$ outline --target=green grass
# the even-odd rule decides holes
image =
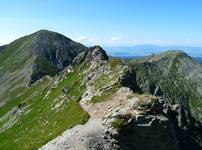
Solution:
[[[46,59],[42,57],[37,57],[36,61],[35,59],[36,67],[32,75],[32,79],[35,81],[42,77],[42,76],[47,75],[54,76],[54,75],[59,72],[58,71],[57,67],[53,64],[52,64]]]
[[[119,58],[111,58],[109,62],[111,68],[114,69],[115,68],[122,63],[121,59]]]
[[[26,49],[30,49],[30,48],[32,45],[33,40],[31,36],[26,36],[24,37],[19,39],[13,42],[7,46],[1,51],[0,56],[0,61],[0,65],[2,68],[0,70],[0,76],[5,71],[9,70],[10,71],[14,71],[18,69],[23,68],[27,61],[27,57],[29,57],[29,53],[31,53]],[[31,57],[30,59],[32,59]]]
[[[91,102],[94,103],[104,102],[105,101],[110,100],[115,93],[119,88],[119,85],[115,85],[111,87],[113,88],[110,90],[105,90],[100,94],[102,95],[92,97]]]
[[[63,132],[65,130],[79,124],[85,123],[88,119],[89,115],[85,112],[83,110],[78,103],[82,94],[85,90],[85,86],[81,84],[82,77],[79,74],[77,70],[73,72],[68,74],[66,78],[61,81],[57,86],[57,87],[52,89],[48,97],[44,98],[47,93],[50,89],[51,81],[47,79],[44,79],[36,84],[33,84],[31,88],[27,89],[21,96],[14,99],[10,101],[4,106],[0,110],[0,116],[1,116],[19,104],[25,102],[28,106],[24,111],[24,112],[18,119],[17,123],[13,126],[0,134],[0,149],[4,150],[12,150],[36,149],[40,147]],[[62,92],[65,87],[68,87],[68,92],[66,96],[60,99]],[[58,102],[63,102],[61,106],[56,109],[53,109]]]
[[[124,127],[128,124],[128,120],[132,118],[132,115],[129,113],[128,113],[123,116],[116,118],[116,119],[112,124],[113,128],[117,129],[119,131],[123,129],[124,129]]]
[[[26,85],[28,79],[25,77],[27,77],[30,70],[25,66],[29,64],[33,61],[33,57],[30,56],[31,51],[29,51],[32,46],[33,38],[30,36],[26,36],[24,37],[19,39],[6,46],[5,48],[1,50],[0,55],[0,76],[2,80],[0,82],[1,86],[0,87],[1,88],[3,89],[4,93],[0,94],[0,101],[4,101],[4,102],[13,98],[14,98],[13,94],[18,93],[15,91],[22,91],[23,87],[22,87]],[[21,86],[20,88],[16,88],[16,85],[21,85]],[[9,85],[5,83],[9,81]],[[19,77],[21,76],[22,78]]]
[[[94,85],[96,89],[98,89],[104,86],[111,81],[110,80],[110,79],[108,75],[102,74],[104,75],[102,75],[97,79],[94,81]]]

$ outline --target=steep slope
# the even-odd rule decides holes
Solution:
[[[88,117],[88,114],[82,110],[78,103],[82,94],[85,90],[85,85],[82,84],[83,75],[78,73],[80,72],[77,67],[67,69],[62,75],[59,75],[53,78],[46,76],[35,83],[29,88],[28,88],[20,95],[11,100],[1,107],[0,112],[0,149],[20,149],[18,150],[27,149],[36,149],[42,145],[49,140],[57,136],[66,129],[74,126],[77,124],[81,124],[87,121]]]
[[[141,92],[147,92],[158,95],[162,96],[167,99],[170,99],[170,102],[179,104],[183,106],[188,110],[191,111],[192,115],[201,121],[202,121],[202,81],[202,65],[194,61],[193,59],[183,52],[179,51],[168,51],[157,55],[149,56],[142,59],[137,59],[132,62],[132,66],[136,73],[136,80]]]
[[[77,55],[79,53],[86,50],[87,48],[80,44],[75,42],[68,38],[60,34],[53,32],[45,30],[41,30],[32,34],[21,38],[15,41],[8,45],[1,47],[0,54],[0,100],[1,106],[7,101],[14,95],[24,90],[28,85],[28,84],[33,83],[45,75],[49,75],[53,76],[70,64]]]

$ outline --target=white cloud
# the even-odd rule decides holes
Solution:
[[[108,37],[101,37],[91,36],[83,35],[85,36],[81,36],[76,38],[73,38],[78,42],[91,46],[95,45],[99,45],[104,46],[102,45],[113,46],[128,46],[137,45],[146,44],[163,45],[176,45],[184,42],[172,40],[167,40],[153,39],[155,40],[149,39],[145,40],[132,38],[116,36]]]
[[[177,45],[181,43],[183,43],[183,42],[172,40],[156,40],[152,41],[148,41],[147,43],[151,44],[164,45],[175,45],[176,44]]]
[[[75,41],[80,42],[84,42],[89,40],[89,37],[85,36],[81,36],[75,39],[77,40]]]
[[[112,37],[108,40],[111,42],[114,42],[121,41],[121,37]]]
[[[104,40],[98,37],[90,36],[82,36],[75,38],[75,41],[85,44],[90,45],[101,45],[102,44]]]
[[[109,40],[104,41],[106,44],[111,45],[120,45],[118,46],[122,45],[124,46],[127,45],[132,45],[137,44],[137,41],[135,39],[123,37],[115,36],[113,37],[107,39]]]

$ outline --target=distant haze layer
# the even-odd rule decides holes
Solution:
[[[166,46],[148,45],[134,45],[136,46],[120,47],[108,47],[106,46],[105,48],[107,52],[110,56],[123,57],[139,57],[148,55],[153,54],[157,54],[163,51],[170,50],[180,50],[185,52],[189,55],[193,57],[202,57],[202,47],[198,47],[184,46]]]

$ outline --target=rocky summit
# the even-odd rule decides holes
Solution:
[[[50,150],[90,150],[192,150],[202,150],[202,65],[194,60],[185,53],[181,51],[171,50],[156,55],[152,55],[128,61],[108,56],[105,51],[99,46],[87,47],[68,38],[58,33],[45,30],[41,30],[23,37],[7,45],[0,47],[0,149],[4,150],[25,150],[29,149]]]

